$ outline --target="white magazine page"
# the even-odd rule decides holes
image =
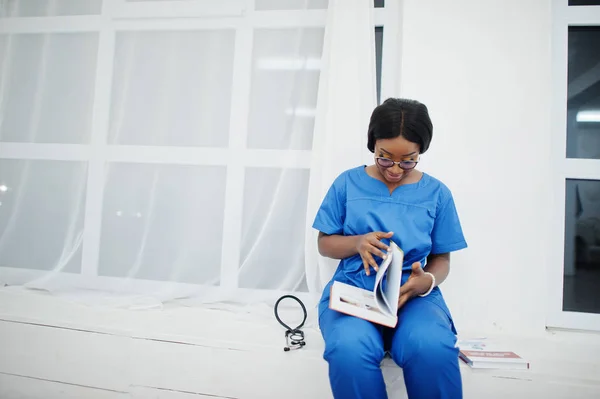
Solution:
[[[381,311],[375,299],[373,292],[342,283],[335,282],[333,286],[332,295],[333,300],[337,302],[342,306],[349,306],[355,309],[351,311],[354,315],[364,316],[368,316],[368,313],[374,313],[388,316],[386,313]]]
[[[378,291],[377,290],[377,287],[381,285],[381,282],[386,272],[386,271],[391,263],[391,257],[392,253],[390,247],[390,251],[387,252],[387,255],[385,260],[383,260],[379,266],[377,273],[376,272],[375,287],[374,292]]]
[[[378,308],[384,313],[388,315],[393,315],[392,309],[389,304],[383,290],[382,284],[378,284],[375,288],[374,298]]]
[[[388,303],[382,288],[382,284],[383,278],[390,265],[392,261],[393,255],[391,249],[387,254],[386,258],[381,264],[376,275],[376,279],[374,289],[374,298],[377,305],[380,310],[385,313],[392,315],[390,304]]]
[[[385,293],[383,293],[385,301],[388,304],[390,313],[396,315],[398,308],[398,302],[400,294],[400,288],[402,275],[403,257],[403,252],[393,241],[390,247],[391,253],[391,264],[388,269]]]

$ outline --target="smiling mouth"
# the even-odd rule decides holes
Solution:
[[[388,171],[387,174],[388,178],[395,181],[400,180],[403,176],[403,174],[394,174]]]

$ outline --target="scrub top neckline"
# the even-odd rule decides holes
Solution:
[[[388,186],[385,183],[378,179],[369,175],[366,170],[367,165],[362,165],[364,166],[360,168],[361,174],[366,180],[371,181],[380,189],[384,189],[388,196],[392,196],[398,191],[409,189],[415,189],[421,187],[425,182],[428,176],[425,172],[421,172],[422,174],[421,178],[417,182],[405,184],[397,187],[390,193]]]

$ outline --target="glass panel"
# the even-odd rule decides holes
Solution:
[[[60,270],[66,272],[79,272],[81,268],[83,226],[87,172],[87,164],[82,162],[31,160],[12,160],[0,159],[0,266],[29,269],[50,270]]]
[[[600,180],[580,180],[568,179],[566,185],[566,209],[564,282],[563,299],[563,310],[568,311],[591,313],[600,313]]]
[[[381,72],[382,66],[383,32],[384,27],[375,27],[375,33],[376,67],[376,75],[377,97],[377,103],[380,104],[381,102]]]
[[[248,148],[275,149],[298,149],[305,150],[311,148],[313,135],[324,32],[324,28],[298,28],[296,29],[259,29],[255,31],[252,64],[252,85],[251,89],[247,144]]]
[[[304,240],[309,173],[306,169],[248,168],[246,172],[241,245],[241,262],[239,278],[239,286],[245,288],[276,289],[297,291],[306,289],[304,261]]]
[[[135,164],[110,164],[104,195],[99,270],[100,275],[189,283],[218,284],[220,275],[226,168],[218,166],[190,166]]]
[[[100,14],[102,4],[102,0],[5,0],[0,3],[0,16],[5,17],[32,17],[55,16],[82,15],[89,15]]]
[[[569,27],[568,46],[568,101],[567,124],[567,158],[576,158],[600,159],[600,50],[600,27]]]
[[[374,0],[374,7],[377,8],[381,8],[385,7],[385,0]]]
[[[328,0],[255,0],[255,10],[288,10],[311,9],[327,9],[328,5]]]
[[[569,0],[569,6],[587,6],[600,5],[600,1],[598,0]]]
[[[231,30],[200,30],[176,32],[122,32],[117,35],[109,139],[110,144],[226,147],[228,143],[233,64],[233,56],[235,32]]]
[[[48,143],[70,143],[79,144],[88,143],[90,138],[98,40],[98,33],[56,33],[52,34],[38,34],[0,35],[0,121],[0,141]]]

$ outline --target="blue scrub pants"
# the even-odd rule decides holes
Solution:
[[[458,361],[458,350],[455,346],[456,338],[453,322],[439,289],[436,287],[429,296],[413,298],[400,309],[398,323],[395,329],[386,328],[356,317],[345,315],[327,308],[321,314],[319,320],[321,330],[325,341],[325,350],[324,357],[329,366],[329,377],[334,399],[387,399],[386,389],[380,365],[387,351],[393,359],[403,370],[406,389],[410,399],[451,399],[462,398],[462,384]]]

